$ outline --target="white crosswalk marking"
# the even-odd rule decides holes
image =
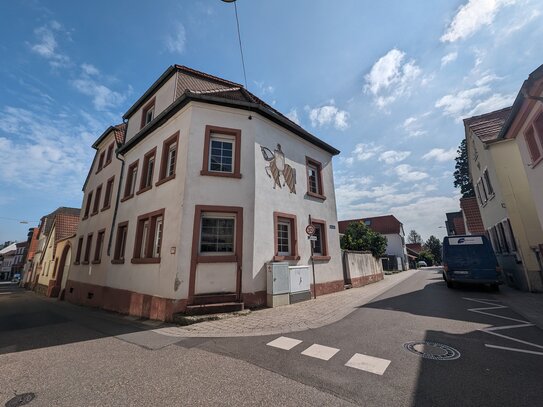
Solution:
[[[383,359],[362,354],[356,353],[354,355],[345,365],[346,366],[361,370],[380,375],[383,375],[387,368],[391,362],[390,360]]]
[[[316,344],[314,344],[302,352],[300,352],[304,355],[324,360],[328,360],[332,358],[340,349],[325,346]]]
[[[293,348],[297,345],[303,341],[295,339],[294,339],[282,336],[266,344],[270,346],[281,349],[288,350],[289,350]]]

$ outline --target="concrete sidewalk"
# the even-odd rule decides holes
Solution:
[[[286,333],[318,328],[340,320],[361,306],[366,304],[399,283],[414,275],[419,270],[409,270],[404,272],[385,276],[384,280],[365,286],[322,296],[316,299],[282,307],[262,309],[243,316],[213,321],[208,321],[184,327],[174,326],[164,327],[152,331],[156,333],[174,337],[219,337],[260,336]]]
[[[500,288],[500,294],[496,294],[494,297],[498,300],[506,304],[516,312],[524,317],[529,321],[537,326],[541,329],[543,329],[543,293],[532,293],[519,291],[507,286],[503,285]]]

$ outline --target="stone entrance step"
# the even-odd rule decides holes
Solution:
[[[238,302],[224,302],[222,303],[207,304],[203,304],[193,305],[187,306],[185,313],[187,315],[202,315],[209,314],[226,313],[244,311],[244,303]]]

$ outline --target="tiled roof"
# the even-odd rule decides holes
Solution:
[[[357,219],[346,220],[338,222],[339,233],[344,233],[350,223],[357,222],[369,222],[368,226],[373,230],[381,234],[400,234],[401,228],[401,222],[392,215],[383,215],[385,216],[372,217]]]
[[[460,198],[460,206],[462,209],[466,222],[468,230],[466,232],[470,234],[484,234],[485,230],[477,201],[475,197],[471,197],[467,198]]]
[[[124,123],[113,126],[113,130],[116,142],[119,146],[123,144],[124,144],[124,140],[125,134],[126,125],[127,124]]]
[[[452,212],[446,213],[448,230],[448,234],[463,235],[467,232],[465,232],[464,220],[463,215],[461,210],[456,212]]]
[[[60,214],[79,218],[80,214],[80,208],[63,207],[59,207],[54,211],[43,218],[46,218],[45,228],[43,232],[45,235],[49,235],[49,234],[57,216]]]
[[[490,142],[496,140],[511,111],[511,106],[503,109],[473,117],[464,119],[464,125],[468,128],[484,143]]]
[[[409,249],[415,253],[419,253],[423,250],[422,245],[421,243],[407,243],[406,246],[407,249]]]

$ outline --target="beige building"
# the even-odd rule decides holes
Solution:
[[[501,130],[510,114],[512,108],[507,108],[464,120],[471,178],[475,189],[482,220],[508,284],[523,290],[538,291],[542,289],[543,283],[541,271],[542,267],[535,249],[543,239],[543,232],[538,221],[536,210],[518,147],[514,140],[502,140],[498,138]]]
[[[258,306],[266,304],[268,262],[286,262],[290,265],[309,265],[311,258],[311,247],[304,230],[310,222],[317,228],[314,254],[317,295],[342,290],[344,285],[337,227],[337,219],[331,158],[340,152],[301,128],[238,84],[181,66],[175,65],[168,69],[125,114],[126,132],[111,164],[100,169],[100,159],[95,159],[84,188],[82,218],[74,244],[77,249],[67,285],[66,298],[70,301],[156,319],[170,319],[174,313],[188,311],[197,307],[230,304]],[[94,145],[98,157],[107,152],[115,137],[111,127]],[[112,178],[111,206],[104,211],[97,190]]]

